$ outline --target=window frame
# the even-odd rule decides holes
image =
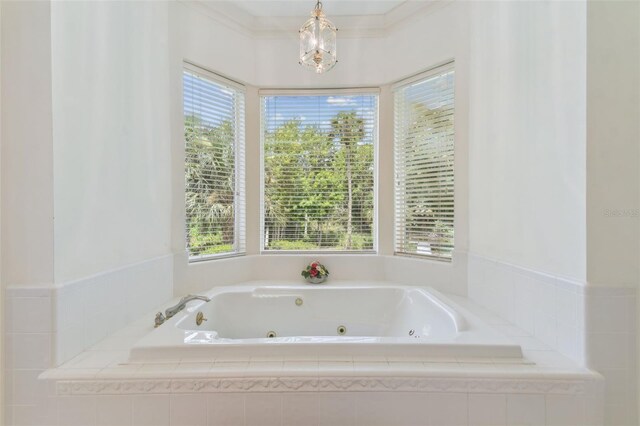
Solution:
[[[393,255],[395,256],[415,258],[425,260],[431,260],[448,264],[452,264],[456,250],[456,239],[455,235],[456,227],[456,184],[457,180],[456,171],[456,127],[456,91],[457,87],[456,82],[456,69],[454,60],[450,60],[439,64],[435,66],[406,78],[398,81],[391,85],[392,98],[393,118],[391,125],[393,130],[393,175],[394,179],[393,186]],[[450,256],[445,256],[429,254],[411,253],[398,251],[398,212],[397,181],[398,177],[397,164],[396,115],[396,94],[398,90],[447,71],[447,70],[454,71],[453,98],[454,102],[453,111],[454,122],[453,123],[453,150],[454,154],[453,175],[453,216],[452,221],[454,233],[452,248]]]
[[[260,207],[259,242],[260,246],[259,251],[260,255],[377,255],[379,251],[379,237],[378,220],[379,214],[378,191],[379,164],[380,104],[380,87],[364,87],[359,88],[317,89],[258,89],[259,118],[260,162]],[[265,146],[264,133],[264,98],[275,96],[345,96],[347,95],[367,95],[374,96],[376,101],[374,115],[375,119],[373,135],[373,206],[372,235],[373,247],[369,250],[299,250],[265,249],[265,159],[264,150]]]
[[[191,256],[189,248],[189,239],[186,209],[186,156],[187,144],[183,136],[183,153],[184,151],[183,168],[183,190],[182,205],[184,217],[183,226],[185,249],[189,264],[246,255],[247,251],[246,242],[246,131],[246,86],[215,72],[188,61],[183,61],[182,72],[183,80],[185,72],[191,73],[233,90],[236,96],[241,96],[241,102],[237,98],[235,102],[236,112],[235,122],[234,161],[234,173],[235,177],[234,196],[234,237],[233,250],[228,252]],[[182,111],[183,135],[186,129],[185,125],[184,105],[185,95],[184,86],[182,86]]]

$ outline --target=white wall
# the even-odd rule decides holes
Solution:
[[[601,286],[637,285],[640,278],[640,224],[639,220],[640,198],[640,9],[639,3],[618,1],[606,2],[588,1],[587,116],[587,174],[588,278],[590,284]]]
[[[168,10],[166,2],[53,2],[51,20],[55,221],[55,282],[64,282],[170,253],[171,198],[170,187],[170,147],[168,41]]]
[[[469,239],[470,251],[485,257],[529,268],[537,271],[584,281],[586,277],[585,201],[586,163],[585,153],[586,15],[585,2],[474,2],[471,39],[470,140],[469,144],[470,220]]]
[[[588,122],[586,138],[587,166],[587,281],[605,296],[601,302],[588,307],[587,314],[597,317],[587,341],[594,354],[590,363],[606,377],[611,394],[607,399],[606,413],[610,424],[637,424],[639,416],[638,386],[640,327],[634,319],[640,311],[633,295],[638,299],[640,287],[640,101],[640,4],[636,2],[611,1],[605,2],[589,1],[587,7],[587,116]],[[629,287],[634,291],[620,298],[618,287]],[[608,347],[607,356],[597,356],[599,347]],[[603,309],[607,309],[607,317],[597,316]]]
[[[52,144],[50,6],[47,2],[2,2],[0,60],[2,132],[1,161],[1,190],[2,242],[1,291],[6,294],[8,285],[28,293],[33,286],[50,286],[53,282],[53,148]],[[51,331],[51,318],[48,303],[38,303],[42,299],[30,298],[38,309],[12,314],[15,308],[3,296],[3,349],[2,384],[5,388],[3,401],[6,424],[12,424],[13,402],[28,404],[25,398],[38,398],[30,389],[16,397],[13,384],[19,389],[27,381],[35,382],[36,371],[25,368],[24,360],[33,353],[40,361],[49,353],[50,341],[30,328],[27,338],[15,338],[13,323],[24,330],[25,323],[29,316],[42,314],[39,321],[39,330]],[[29,339],[39,343],[38,349],[23,344]],[[13,369],[16,364],[22,369],[15,375]],[[17,347],[28,350],[18,352]]]
[[[255,85],[264,88],[297,88],[376,87],[386,82],[385,77],[386,62],[384,38],[379,36],[371,37],[340,37],[337,46],[338,62],[330,72],[318,75],[308,70],[304,70],[297,62],[299,51],[299,41],[297,32],[293,31],[290,36],[277,36],[257,39],[255,52],[257,69]]]
[[[237,29],[232,29],[229,23],[214,15],[205,13],[192,3],[182,2],[170,2],[169,9],[172,43],[175,43],[175,48],[172,52],[172,61],[185,59],[240,82],[253,83],[256,77],[256,66],[254,40],[250,33]]]
[[[2,184],[2,277],[4,285],[50,285],[53,281],[53,161],[51,91],[50,5],[46,2],[3,2],[2,27],[2,69],[1,74],[2,96]]]
[[[470,2],[444,2],[438,5],[434,5],[415,15],[389,28],[384,43],[384,60],[380,61],[383,65],[385,82],[394,82],[453,59],[456,60],[456,74],[459,66],[467,67],[469,52],[469,36]],[[456,79],[456,90],[459,90],[458,83]]]

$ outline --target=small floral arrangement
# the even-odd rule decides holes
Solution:
[[[300,274],[309,282],[316,283],[320,283],[325,281],[329,274],[329,271],[323,265],[316,261],[314,261],[308,265]]]

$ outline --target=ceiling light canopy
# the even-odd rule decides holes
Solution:
[[[311,13],[311,18],[307,20],[299,30],[300,44],[300,64],[313,70],[317,73],[322,73],[328,71],[334,67],[337,62],[336,49],[336,39],[337,29],[332,22],[328,20],[322,10],[322,3],[318,0],[314,9]]]

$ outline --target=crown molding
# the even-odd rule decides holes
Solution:
[[[178,0],[177,2],[192,10],[205,16],[217,23],[233,30],[248,37],[253,37],[254,34],[247,20],[248,14],[236,6],[226,3],[221,2],[209,3],[199,0]]]
[[[455,0],[430,0],[427,2],[416,0],[410,0],[393,9],[385,15],[385,32],[387,33],[396,29],[403,24],[405,24],[420,17],[431,14],[455,2]]]
[[[256,17],[229,1],[180,0],[178,1],[205,15],[219,23],[253,38],[280,38],[297,37],[297,32],[305,17],[276,16],[272,17]],[[455,0],[407,0],[385,14],[377,15],[345,15],[329,16],[339,30],[339,37],[344,38],[359,38],[384,37],[391,30],[405,22],[435,11]]]

